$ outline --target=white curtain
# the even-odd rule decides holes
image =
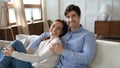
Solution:
[[[28,26],[27,23],[25,15],[25,11],[24,13],[25,10],[24,9],[23,0],[14,0],[14,5],[16,18],[17,19],[16,22],[17,20],[18,29],[19,33],[28,34],[29,34]]]
[[[43,18],[44,24],[43,22],[44,26],[44,32],[48,32],[49,30],[49,26],[47,20],[47,13],[46,4],[46,0],[42,0],[42,6]]]
[[[8,15],[7,12],[8,14],[7,9],[7,3],[5,2],[0,2],[0,28],[8,26],[9,18],[8,20]]]
[[[7,0],[6,1],[2,2],[4,1],[0,2],[0,28],[7,29],[5,28],[9,26],[12,36],[13,40],[15,39],[14,36],[13,32],[9,25],[9,17],[7,5]],[[6,41],[7,39],[7,34],[6,36]],[[5,33],[6,35],[6,32]]]

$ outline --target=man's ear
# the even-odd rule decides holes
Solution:
[[[79,16],[80,21],[81,20],[81,16]]]

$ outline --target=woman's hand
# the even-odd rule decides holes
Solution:
[[[50,45],[50,50],[51,50],[57,54],[57,55],[61,55],[61,54],[63,50],[63,48],[61,44],[59,43],[54,43],[54,45],[53,43],[51,47]]]
[[[11,46],[10,47],[9,45],[5,47],[3,53],[4,56],[11,56],[14,50]]]

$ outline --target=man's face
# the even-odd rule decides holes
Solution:
[[[80,16],[78,16],[78,15],[75,11],[71,11],[67,13],[66,17],[67,23],[69,27],[75,29],[79,27],[80,25]]]

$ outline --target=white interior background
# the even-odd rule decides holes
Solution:
[[[82,18],[80,23],[84,26],[83,27],[90,31],[94,32],[94,24],[96,20],[99,20],[99,13],[100,7],[104,4],[109,4],[111,8],[111,13],[109,18],[110,22],[112,20],[120,20],[120,0],[46,0],[47,4],[47,19],[52,20],[58,19],[58,18],[62,19],[66,19],[64,17],[64,11],[67,5],[71,4],[75,4],[79,6],[81,8],[82,14],[81,18]]]

